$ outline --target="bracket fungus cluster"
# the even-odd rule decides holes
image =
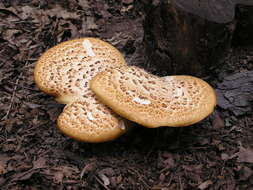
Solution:
[[[116,138],[125,132],[124,119],[115,114],[111,109],[107,107],[99,101],[89,87],[89,81],[98,73],[107,69],[121,65],[125,65],[125,60],[119,51],[109,44],[101,40],[94,38],[82,38],[61,43],[45,52],[39,59],[34,70],[34,76],[36,84],[41,90],[50,95],[54,96],[59,103],[67,104],[57,121],[58,127],[63,133],[79,141],[92,142],[102,142],[111,140]]]
[[[212,112],[216,104],[216,97],[214,91],[211,86],[204,81],[198,78],[190,76],[176,76],[158,77],[148,73],[137,67],[122,66],[117,68],[107,70],[98,74],[91,80],[91,88],[103,103],[110,107],[114,111],[123,117],[147,127],[154,128],[162,126],[178,127],[191,125],[203,119]]]
[[[175,76],[159,77],[151,74],[137,67],[131,66],[127,66],[121,53],[115,48],[107,43],[95,38],[80,38],[82,39],[71,40],[60,44],[50,49],[43,54],[38,61],[35,68],[34,75],[35,81],[38,87],[47,94],[54,96],[59,103],[67,104],[58,118],[57,123],[59,129],[65,134],[77,140],[92,143],[109,141],[114,139],[126,132],[129,123],[128,120],[152,128],[163,126],[178,127],[191,125],[207,117],[213,110],[216,104],[216,97],[214,91],[211,86],[204,81],[198,78],[190,76]]]

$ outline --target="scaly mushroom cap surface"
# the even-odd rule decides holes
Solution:
[[[79,141],[92,142],[102,142],[112,140],[125,132],[125,129],[122,123],[123,119],[112,112],[112,110],[97,100],[94,93],[90,90],[89,85],[91,78],[101,71],[125,64],[124,58],[118,50],[109,44],[101,40],[94,38],[82,38],[65,42],[64,42],[46,51],[39,59],[35,67],[34,74],[35,82],[40,89],[46,93],[54,96],[59,103],[68,104],[64,109],[57,121],[58,128],[65,134]]]
[[[65,106],[64,110],[58,118],[57,122],[58,126],[63,133],[77,140],[81,141],[94,143],[103,142],[109,141],[115,139],[120,136],[125,132],[126,128],[124,121],[121,117],[115,114],[109,109],[105,106],[100,106],[102,105],[96,98],[92,97],[85,101],[81,100],[78,100]]]
[[[108,70],[100,73],[93,78],[90,84],[92,89],[102,102],[109,106],[114,111],[123,117],[147,127],[153,128],[163,126],[178,127],[191,125],[205,118],[213,111],[216,104],[216,96],[212,87],[204,81],[198,78],[190,76],[176,76],[158,77],[148,73],[141,69],[136,67],[122,66],[123,67]]]
[[[115,67],[125,63],[124,59],[120,52],[115,48],[108,43],[98,39],[94,38],[82,38],[64,42],[57,45],[46,51],[39,59],[35,67],[34,74],[34,78],[37,85],[41,90],[48,94],[55,96],[57,101],[60,103],[66,104],[72,102],[77,99],[90,93],[89,84],[90,79],[98,73],[106,69]]]

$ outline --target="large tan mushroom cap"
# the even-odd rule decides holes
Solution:
[[[126,131],[123,123],[123,119],[113,113],[111,109],[101,103],[95,98],[95,94],[90,90],[89,85],[91,78],[101,71],[125,64],[124,58],[118,50],[109,44],[101,40],[93,38],[83,38],[81,39],[71,40],[60,44],[48,50],[41,56],[36,65],[34,73],[35,82],[40,89],[46,93],[54,96],[57,101],[64,104],[68,104],[59,117],[57,123],[60,130],[65,134],[79,141],[92,142],[102,142],[112,140],[122,134]]]
[[[212,87],[204,81],[198,78],[190,76],[170,76],[161,78],[150,74],[139,68],[135,67],[121,66],[123,67],[108,70],[99,74],[92,79],[91,84],[91,88],[96,94],[102,102],[109,106],[114,111],[123,117],[147,127],[155,128],[161,126],[169,126],[174,127],[187,126],[195,123],[205,118],[213,111],[216,104],[216,96]]]
[[[43,91],[48,94],[55,96],[57,101],[60,103],[66,104],[72,102],[77,99],[90,93],[89,84],[90,79],[98,73],[106,69],[115,67],[125,63],[124,59],[120,52],[115,48],[108,43],[98,39],[94,38],[82,38],[80,39],[72,40],[64,42],[46,51],[39,59],[35,67],[34,74],[35,81],[38,87]]]

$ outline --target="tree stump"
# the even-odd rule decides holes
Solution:
[[[188,74],[198,76],[202,76],[208,72],[210,68],[222,62],[223,59],[231,47],[232,37],[235,30],[236,22],[234,21],[235,11],[235,6],[240,0],[187,0],[142,0],[140,3],[143,8],[145,13],[144,28],[144,43],[146,55],[145,68],[153,73],[161,75],[182,74]],[[249,4],[253,4],[252,1],[242,0],[243,3]]]
[[[238,5],[237,8],[236,14],[235,16],[237,20],[236,27],[233,36],[232,45],[233,47],[248,46],[252,46],[253,44],[253,6]],[[253,1],[250,2],[253,4]]]

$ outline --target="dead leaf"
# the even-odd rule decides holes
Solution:
[[[229,156],[228,154],[224,153],[221,154],[221,159],[226,161],[227,160],[233,159],[233,158],[237,156],[235,155],[233,155]]]
[[[0,175],[3,174],[7,172],[6,167],[7,162],[11,159],[7,156],[5,155],[0,155]]]
[[[200,173],[202,172],[203,165],[201,164],[197,165],[183,165],[183,168],[189,172],[193,172]]]
[[[53,179],[55,183],[60,184],[62,184],[63,178],[64,176],[62,172],[55,172],[54,175]]]
[[[5,172],[6,174],[6,170],[4,165],[0,162],[0,175],[4,174]]]
[[[208,180],[202,183],[197,187],[202,190],[203,190],[207,188],[214,183],[210,180]]]
[[[23,6],[19,9],[21,10],[19,16],[24,20],[29,18],[30,17],[35,17],[33,15],[35,11],[35,9],[29,6]]]
[[[54,8],[46,10],[45,12],[44,10],[44,14],[51,16],[49,17],[53,17],[55,16],[59,18],[68,19],[78,19],[80,17],[77,13],[77,11],[73,12],[68,12],[65,8],[64,10],[61,6],[57,5]]]
[[[69,28],[71,32],[71,36],[72,38],[76,38],[80,37],[80,33],[78,31],[77,27],[73,24],[70,22],[68,22],[69,26],[68,28]]]
[[[159,179],[162,183],[165,179],[167,177],[163,174],[165,173],[161,173],[159,177]]]
[[[14,11],[12,7],[7,9],[2,9],[1,7],[0,12],[1,13],[2,13],[6,15],[10,15],[18,18],[20,17],[15,13],[15,9]]]
[[[5,184],[6,180],[4,177],[0,177],[0,185],[1,187]]]
[[[47,167],[46,166],[46,159],[43,157],[41,157],[35,161],[33,161],[33,169],[39,169]]]
[[[30,102],[25,102],[24,104],[29,107],[29,108],[34,109],[41,107],[42,105],[35,104]]]
[[[57,120],[58,117],[62,110],[58,107],[49,107],[51,108],[47,110],[47,112],[51,121],[53,121],[53,122]]]
[[[244,180],[244,181],[248,179],[252,174],[253,176],[253,172],[251,168],[250,170],[250,168],[245,166],[246,167],[242,167],[240,171],[240,180]]]
[[[120,174],[116,179],[117,184],[123,183],[122,182],[123,178]]]
[[[62,166],[58,166],[60,167],[56,167],[52,169],[55,170],[58,172],[58,171],[64,174],[64,176],[69,177],[70,177],[74,174],[72,173],[79,173],[79,169],[75,167]]]
[[[166,168],[171,168],[175,167],[175,162],[173,158],[171,157],[168,158],[162,162],[164,163]]]
[[[90,172],[95,170],[96,166],[97,165],[93,162],[89,163],[86,165],[85,166],[81,172],[80,176],[81,180],[82,178],[84,175],[84,174],[88,174]]]
[[[127,5],[132,4],[134,0],[122,0],[122,3]]]
[[[3,34],[3,38],[8,41],[13,43],[13,39],[15,38],[14,35],[19,33],[20,31],[21,30],[13,29],[8,29],[4,31]]]
[[[108,186],[110,184],[110,180],[109,179],[105,174],[101,173],[98,174],[98,175],[103,182],[105,186]]]
[[[176,164],[173,158],[173,154],[167,152],[163,152],[162,155],[163,158],[160,159],[162,159],[163,167],[169,168],[173,168],[177,165]]]
[[[82,8],[84,10],[88,10],[90,8],[89,4],[87,0],[80,0],[82,1],[78,1],[78,3]]]
[[[94,17],[89,16],[87,17],[86,18],[86,19],[82,26],[82,29],[83,31],[94,30],[98,28],[98,26],[95,22],[95,21]]]
[[[212,121],[213,128],[218,129],[225,127],[224,126],[224,122],[222,118],[221,118],[219,113],[218,113],[216,110],[214,114],[213,123]]]
[[[53,173],[53,179],[55,183],[60,184],[62,183],[64,178],[70,178],[77,175],[77,173],[79,173],[80,172],[78,168],[74,167],[62,166],[58,166],[60,167],[56,167],[52,168],[51,172]]]
[[[100,171],[100,172],[108,176],[113,176],[115,174],[115,170],[114,172],[113,168],[108,167],[103,169]]]
[[[221,154],[221,159],[224,160],[228,160],[230,157],[228,154],[224,153]]]
[[[31,177],[34,173],[39,173],[39,172],[38,170],[34,170],[32,169],[27,171],[19,173],[18,173],[13,177],[11,181],[21,181],[30,179]]]
[[[237,161],[240,162],[242,162],[253,163],[253,150],[248,148],[249,149],[244,148],[241,146],[240,145],[240,149],[238,153],[235,154],[239,157],[238,158]]]

